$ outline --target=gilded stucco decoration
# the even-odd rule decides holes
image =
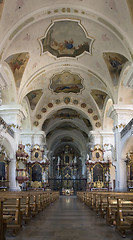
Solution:
[[[67,104],[71,103],[70,102],[70,98],[69,97],[65,97],[64,99],[64,103]]]
[[[44,113],[48,110],[45,108],[43,108],[41,109],[42,113]]]
[[[87,107],[86,106],[86,103],[82,103],[81,106],[83,108]]]
[[[53,107],[53,104],[52,103],[48,103],[48,107],[51,108]]]
[[[93,113],[93,109],[91,108],[89,108],[88,111],[89,114]]]

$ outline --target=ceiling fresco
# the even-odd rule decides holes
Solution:
[[[29,53],[27,52],[23,53],[20,53],[14,54],[8,57],[5,61],[10,67],[14,76],[15,81],[17,89],[18,88],[19,88],[22,78],[24,72],[28,61],[29,59]]]
[[[57,74],[50,79],[51,83],[50,88],[51,90],[52,88],[53,92],[58,93],[68,93],[72,92],[73,93],[77,93],[81,92],[82,88],[83,90],[82,80],[77,74],[73,74],[69,72],[64,72],[60,74]]]
[[[93,90],[95,89],[91,90],[91,94],[94,99],[96,102],[99,108],[99,109],[103,109],[103,107],[105,100],[107,96],[108,95],[104,92],[99,90]]]
[[[68,136],[69,137],[65,136],[67,137],[64,137],[60,140],[63,142],[73,142],[73,138]]]
[[[83,118],[84,123],[85,123],[88,128],[92,127],[91,124],[89,120],[85,118]]]
[[[67,122],[60,124],[57,128],[57,129],[68,130],[72,130],[77,129],[79,128],[75,125],[71,123]]]
[[[66,119],[81,118],[81,115],[75,110],[67,108],[59,110],[58,110],[55,114],[54,113],[52,118],[57,118]]]
[[[42,54],[48,51],[53,55],[57,57],[64,57],[68,56],[71,57],[75,57],[80,55],[85,51],[91,54],[92,48],[92,44],[94,40],[94,39],[86,35],[86,33],[79,21],[74,21],[67,19],[69,20],[62,20],[53,22],[48,31],[46,34],[46,37],[41,38],[40,41],[42,50]]]
[[[118,85],[118,82],[121,71],[125,63],[128,61],[127,58],[126,58],[122,55],[117,53],[113,53],[109,52],[110,53],[105,52],[107,53],[103,53],[103,57],[107,66],[108,69],[111,77],[112,79],[113,85],[116,86]]]
[[[92,129],[92,127],[90,121],[86,118],[85,118],[79,113],[75,110],[70,109],[68,108],[64,108],[66,109],[61,109],[59,110],[55,113],[49,118],[46,119],[43,124],[42,129],[43,130],[47,130],[45,129],[49,127],[48,126],[52,127],[53,125],[53,120],[57,119],[64,120],[66,121],[58,124],[57,123],[55,129],[62,130],[67,130],[71,131],[72,130],[76,130],[81,131],[79,127],[77,126],[77,122],[73,123],[72,122],[68,122],[68,120],[72,120],[76,121],[78,117],[79,120],[80,118],[80,122],[82,119],[81,125],[85,124],[87,128]]]
[[[40,88],[40,90],[31,91],[31,92],[27,94],[28,99],[30,104],[31,109],[34,110],[43,93],[43,92]]]
[[[132,91],[128,81],[128,76],[131,72],[131,81],[132,83],[133,41],[133,0],[76,0],[72,1],[56,0],[0,0],[0,75],[1,73],[1,65],[6,74],[9,82],[8,89],[2,89],[2,100],[4,104],[11,105],[20,104],[24,110],[28,113],[27,118],[22,120],[23,131],[28,130],[36,133],[43,130],[46,137],[46,143],[50,154],[58,149],[62,150],[63,146],[67,143],[78,148],[80,152],[85,152],[91,142],[91,135],[95,131],[100,133],[106,125],[110,132],[113,128],[113,120],[108,118],[109,112],[109,107],[120,102],[123,106],[127,104],[132,104]],[[128,85],[128,91],[127,96],[123,96],[126,89],[125,85]],[[2,80],[0,76],[0,85]]]
[[[127,2],[129,9],[130,14],[132,22],[133,24],[133,1],[131,0],[127,0]]]
[[[0,0],[0,18],[1,18],[4,5],[4,1],[6,0]]]

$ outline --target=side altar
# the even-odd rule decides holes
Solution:
[[[44,150],[38,145],[37,144],[32,147],[30,151],[31,153],[30,155],[24,151],[25,147],[23,144],[19,144],[18,149],[16,153],[16,170],[17,174],[16,179],[17,180],[19,185],[23,190],[32,189],[45,189],[48,184],[48,172],[49,162],[47,157],[44,153]]]
[[[131,152],[127,153],[125,163],[126,161],[127,169],[127,187],[129,191],[133,192],[133,151],[129,151]]]
[[[104,151],[101,147],[100,145],[96,145],[93,150],[92,148],[91,151],[91,156],[89,160],[89,155],[86,162],[87,174],[87,185],[86,189],[92,191],[109,191],[110,177],[110,161],[108,160],[105,161],[104,158]]]

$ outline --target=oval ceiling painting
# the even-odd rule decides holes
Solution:
[[[80,21],[73,21],[68,19],[66,20],[62,20],[54,21],[50,26],[44,37],[40,38],[40,42],[41,46],[42,54],[48,51],[53,55],[57,57],[75,57],[80,55],[85,51],[91,54],[92,46],[94,39],[88,36],[85,30],[81,24],[80,25]]]

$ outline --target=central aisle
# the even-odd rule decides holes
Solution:
[[[122,237],[117,233],[116,233],[114,228],[107,226],[105,220],[100,217],[97,217],[95,212],[94,212],[78,200],[76,196],[64,196],[59,198],[56,202],[52,204],[45,210],[41,213],[38,214],[38,216],[31,220],[31,222],[25,226],[21,232],[15,238],[7,237],[7,240],[100,240],[122,240]],[[126,238],[127,240],[131,238]]]

